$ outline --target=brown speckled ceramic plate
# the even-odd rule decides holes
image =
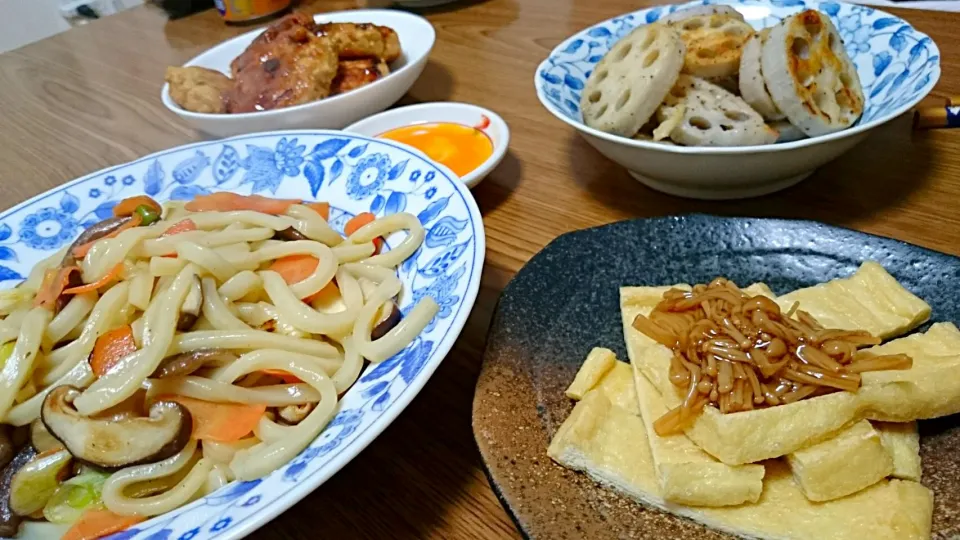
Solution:
[[[891,240],[810,222],[689,216],[622,222],[560,236],[532,259],[503,291],[490,331],[474,404],[473,428],[492,486],[522,532],[530,538],[545,539],[615,538],[716,539],[729,537],[690,521],[644,507],[552,462],[545,452],[550,439],[573,407],[562,393],[593,346],[608,346],[626,361],[619,311],[618,290],[621,285],[658,285],[680,282],[706,282],[720,274],[742,284],[764,281],[778,294],[852,273],[863,260],[877,260],[904,285],[933,305],[933,321],[960,321],[960,259]],[[960,538],[960,431],[956,416],[921,423],[922,482],[934,491],[934,539]]]

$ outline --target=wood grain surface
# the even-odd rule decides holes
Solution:
[[[385,433],[330,481],[253,536],[261,538],[507,538],[519,536],[485,480],[471,431],[471,404],[487,328],[500,290],[525,261],[560,233],[623,219],[689,212],[812,219],[896,238],[960,256],[960,130],[912,132],[906,116],[888,124],[864,143],[797,186],[776,195],[740,202],[695,202],[663,195],[643,187],[540,106],[532,86],[535,67],[557,43],[577,30],[604,19],[656,3],[645,0],[468,0],[423,12],[437,28],[438,41],[426,69],[403,103],[450,100],[475,103],[498,111],[512,127],[512,145],[505,162],[474,191],[485,220],[488,252],[480,296],[461,339],[421,394]],[[159,9],[147,6],[118,14],[0,56],[0,207],[5,208],[76,177],[159,150],[202,139],[161,106],[159,95],[165,66],[182,62],[222,40],[250,29],[225,25],[214,10],[171,22]],[[934,96],[960,95],[960,43],[955,39],[960,14],[890,9],[933,37],[941,49],[943,75]],[[355,0],[302,1],[304,11],[329,11],[355,7]]]

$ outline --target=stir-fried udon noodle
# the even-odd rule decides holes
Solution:
[[[811,315],[794,304],[788,312],[782,312],[777,303],[763,295],[750,296],[726,278],[717,278],[709,284],[698,284],[690,291],[670,288],[649,316],[637,315],[632,326],[650,338],[672,349],[673,354],[669,374],[670,382],[683,391],[683,401],[656,421],[654,426],[658,434],[665,435],[680,432],[694,422],[705,406],[716,406],[723,414],[788,404],[804,399],[838,391],[857,392],[861,385],[861,372],[911,368],[913,359],[906,355],[873,355],[859,348],[879,344],[881,340],[867,332],[825,328]]]
[[[367,362],[380,362],[403,350],[438,312],[434,300],[426,296],[402,315],[396,302],[402,287],[395,268],[417,250],[425,234],[416,216],[400,213],[377,219],[364,213],[347,223],[345,239],[327,224],[327,205],[216,193],[187,203],[158,204],[144,196],[118,203],[113,218],[90,227],[75,243],[37,265],[22,284],[0,294],[0,429],[0,536],[15,535],[21,518],[45,519],[80,527],[86,516],[110,514],[118,523],[108,533],[183,505],[235,479],[255,480],[292,459],[316,438],[335,414],[338,398],[353,385]],[[403,230],[407,234],[391,249],[381,251],[382,239]]]

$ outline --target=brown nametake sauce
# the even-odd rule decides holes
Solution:
[[[691,424],[707,405],[717,406],[723,414],[791,403],[802,399],[840,391],[857,392],[860,386],[862,372],[912,368],[912,359],[905,354],[878,356],[857,350],[862,347],[876,345],[882,341],[867,332],[823,328],[810,314],[793,306],[789,313],[783,313],[774,301],[762,295],[749,296],[726,278],[716,278],[709,285],[698,284],[690,291],[670,289],[649,316],[638,315],[633,322],[633,327],[673,351],[669,375],[671,383],[685,391],[683,403],[665,414],[655,422],[655,430],[661,436],[680,432]]]

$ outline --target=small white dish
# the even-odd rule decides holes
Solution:
[[[356,133],[371,137],[376,137],[390,130],[416,124],[433,123],[453,123],[477,128],[489,137],[493,145],[493,152],[481,165],[471,172],[460,178],[470,189],[477,185],[503,160],[509,145],[510,133],[507,123],[497,114],[487,109],[470,104],[451,102],[434,102],[414,105],[392,109],[359,121],[347,127],[345,131]]]
[[[259,112],[232,114],[197,113],[184,110],[171,99],[168,84],[163,84],[161,99],[165,106],[194,128],[215,136],[222,137],[246,133],[285,129],[306,128],[340,129],[353,122],[387,108],[401,98],[418,78],[425,66],[436,36],[433,26],[425,19],[417,15],[395,10],[354,10],[318,14],[313,17],[318,23],[333,22],[373,23],[393,28],[397,32],[403,53],[391,66],[391,72],[387,77],[346,93],[291,107]],[[261,28],[224,42],[191,59],[183,66],[199,66],[230,74],[230,63],[265,29]]]

